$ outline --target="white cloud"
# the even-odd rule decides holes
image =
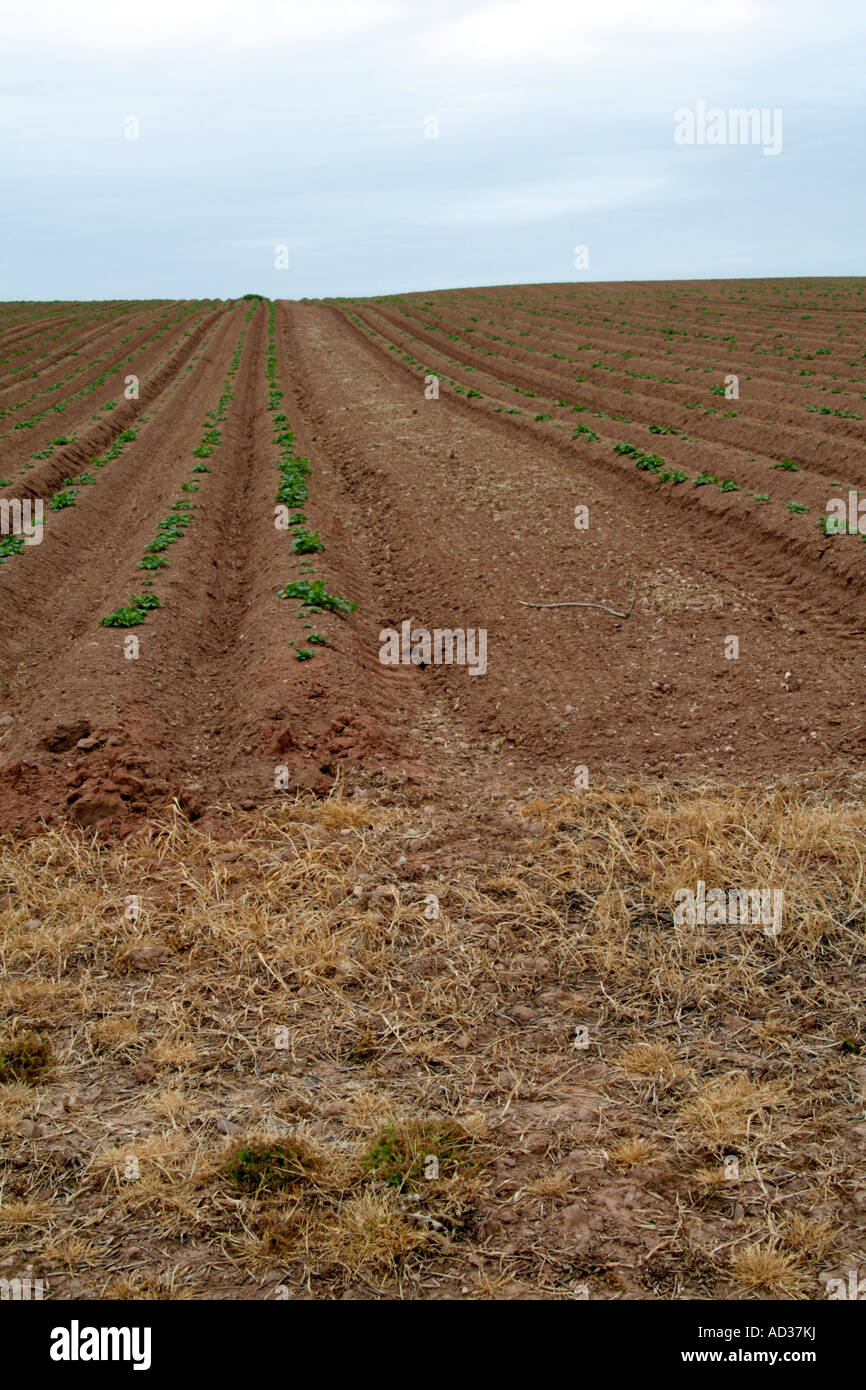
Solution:
[[[566,215],[579,216],[638,204],[661,195],[670,183],[665,178],[637,175],[623,178],[586,178],[543,182],[527,181],[496,187],[481,187],[471,194],[452,197],[447,204],[416,211],[415,216],[426,222],[442,224],[520,224],[549,221]]]
[[[664,0],[574,0],[497,0],[472,6],[470,10],[451,21],[430,23],[422,48],[425,65],[457,63],[484,70],[491,68],[514,69],[541,62],[551,70],[566,66],[584,68],[606,54],[613,60],[636,47],[657,50],[672,42],[677,50],[713,35],[715,43],[729,43],[760,20],[760,9],[748,0]]]
[[[66,0],[32,0],[3,16],[3,48],[7,54],[24,45],[38,45],[43,52],[55,49],[96,57],[114,54],[120,61],[157,53],[168,56],[178,47],[196,46],[202,52],[222,54],[227,61],[256,53],[266,56],[278,49],[288,60],[315,45],[352,43],[361,36],[399,22],[406,9],[391,0],[262,0],[140,0],[89,0],[78,6]]]

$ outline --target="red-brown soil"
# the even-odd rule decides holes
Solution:
[[[863,547],[859,536],[825,537],[817,525],[829,498],[864,484],[862,356],[858,285],[844,282],[781,282],[782,298],[760,282],[673,285],[549,286],[402,296],[380,302],[279,303],[276,324],[278,373],[297,450],[311,459],[308,522],[325,543],[314,572],[359,607],[352,616],[316,615],[316,625],[332,644],[299,663],[290,644],[305,638],[295,601],[275,597],[299,572],[288,532],[273,527],[277,472],[265,383],[266,305],[257,307],[248,330],[222,442],[196,496],[196,519],[154,587],[164,604],[138,629],[139,659],[124,659],[125,631],[100,627],[100,619],[141,587],[138,559],[189,472],[205,412],[214,408],[243,321],[241,306],[212,306],[159,343],[142,358],[142,393],[30,471],[5,496],[45,496],[141,415],[158,415],[72,507],[50,514],[43,541],[0,566],[2,765],[0,812],[4,825],[30,831],[43,816],[127,829],[175,795],[195,814],[217,803],[255,805],[273,798],[276,767],[287,766],[290,785],[324,791],[343,773],[397,770],[412,786],[468,787],[502,778],[511,786],[569,786],[579,765],[593,783],[643,773],[679,779],[811,771],[824,778],[856,770],[863,756]],[[379,664],[379,632],[408,620],[423,628],[487,629],[488,671]],[[662,483],[612,448],[625,440],[690,474],[687,484]],[[740,400],[728,403],[713,391],[730,371],[740,375]],[[529,608],[519,601],[603,603],[627,618],[589,607]],[[10,474],[22,447],[0,438],[0,473]],[[737,492],[691,482],[702,471],[737,482]],[[424,399],[426,373],[440,375],[439,400]],[[81,328],[110,344],[110,324]],[[578,505],[589,508],[588,530],[574,527]],[[725,658],[728,637],[739,638],[739,659]],[[689,436],[650,432],[651,423]]]

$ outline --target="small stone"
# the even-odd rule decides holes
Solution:
[[[221,1118],[216,1121],[216,1128],[219,1133],[226,1136],[241,1133],[243,1128],[231,1120]]]
[[[6,714],[0,717],[0,726],[10,726],[13,722],[12,716]]]
[[[78,740],[75,747],[82,751],[89,751],[99,746],[100,740],[95,736],[92,735]]]
[[[339,1116],[345,1113],[346,1107],[345,1103],[341,1101],[336,1101],[328,1103],[322,1110],[321,1114],[323,1118],[330,1118]]]
[[[94,794],[82,796],[70,806],[70,812],[74,820],[80,825],[87,828],[102,820],[110,819],[114,815],[125,813],[125,808],[122,798],[116,793],[98,792]]]
[[[396,898],[398,895],[395,886],[390,884],[380,885],[374,888],[369,895],[371,899],[382,899],[386,897],[392,897]]]
[[[33,1139],[43,1136],[43,1128],[37,1123],[30,1119],[24,1119],[21,1123],[18,1131],[20,1136]]]
[[[141,971],[148,971],[153,970],[163,963],[170,953],[166,947],[153,945],[134,948],[127,957],[130,968]]]
[[[577,1203],[565,1208],[560,1217],[560,1224],[566,1236],[571,1237],[587,1234],[589,1227],[589,1217],[585,1207]]]
[[[60,1147],[58,1148],[53,1148],[48,1155],[50,1162],[56,1167],[71,1167],[77,1163],[77,1155],[73,1149]]]
[[[23,927],[24,930],[35,930],[40,929],[43,925],[42,919],[30,919],[24,922]]]
[[[573,1109],[574,1118],[579,1122],[590,1123],[598,1119],[598,1105],[591,1103],[576,1104]]]
[[[79,1108],[81,1104],[81,1098],[74,1094],[65,1094],[62,1099],[63,1108],[67,1113]]]

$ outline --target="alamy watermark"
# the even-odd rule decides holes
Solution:
[[[826,1279],[826,1297],[830,1300],[866,1301],[866,1277],[858,1279],[859,1270],[852,1268],[847,1271],[847,1279],[838,1277]]]
[[[23,537],[23,543],[27,545],[41,544],[43,536],[43,527],[44,505],[41,499],[5,499],[0,499],[0,534],[5,536],[10,534]]]
[[[131,1327],[81,1326],[77,1319],[73,1319],[68,1327],[58,1326],[52,1330],[49,1354],[52,1361],[94,1361],[131,1362],[134,1371],[147,1370],[151,1367],[151,1351],[152,1329],[148,1327]]]
[[[781,931],[784,894],[782,889],[707,889],[704,881],[698,879],[696,891],[689,889],[678,889],[674,896],[677,904],[673,916],[674,925],[702,925],[740,924],[763,925],[766,936],[776,936]]]
[[[826,535],[857,534],[866,535],[866,497],[859,499],[857,491],[849,489],[847,502],[842,498],[830,498],[826,505],[827,515],[824,522],[824,530]]]
[[[681,145],[763,145],[763,155],[778,155],[782,149],[782,108],[732,108],[708,107],[705,101],[699,100],[695,109],[679,108],[674,112],[674,142]]]
[[[21,1277],[16,1276],[12,1278],[0,1278],[0,1300],[7,1301],[40,1301],[44,1299],[45,1293],[45,1282],[40,1278],[33,1279],[29,1276]]]
[[[414,664],[423,667],[430,665],[466,665],[469,675],[484,675],[487,669],[487,629],[439,629],[413,628],[412,620],[404,620],[399,630],[390,627],[379,632],[379,662],[384,665],[405,665]]]

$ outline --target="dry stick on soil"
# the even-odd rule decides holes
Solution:
[[[633,610],[636,595],[633,595],[627,611],[621,612],[613,609],[604,604],[584,601],[570,601],[547,603],[535,603],[518,600],[519,605],[534,608],[556,608],[574,606],[600,609],[620,618],[628,618]]]

